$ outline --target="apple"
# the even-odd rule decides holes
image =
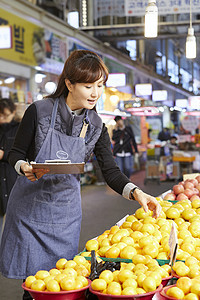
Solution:
[[[200,192],[200,183],[198,183],[196,187],[196,190],[197,188]]]
[[[190,181],[194,186],[195,188],[198,183],[198,180],[196,179],[190,179]]]
[[[188,181],[186,183],[185,181],[184,188],[186,189],[190,189],[194,188],[194,187],[193,183],[192,183]]]
[[[177,195],[184,192],[184,186],[180,184],[175,185],[173,187],[173,191],[175,195]]]
[[[199,190],[196,188],[191,189],[193,190],[194,194],[199,195]]]
[[[164,197],[164,200],[175,200],[176,198],[175,194],[172,192],[167,193]]]
[[[184,191],[184,194],[190,199],[194,193],[193,189],[186,188]]]
[[[180,201],[181,200],[188,200],[188,197],[183,193],[181,193],[177,195],[176,200]]]
[[[200,197],[196,194],[192,195],[192,197],[190,198],[190,202],[191,201],[198,199],[200,200]]]
[[[199,175],[194,178],[200,183],[200,175]]]

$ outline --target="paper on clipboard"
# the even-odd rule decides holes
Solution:
[[[69,162],[64,163],[58,162],[60,163],[51,162],[53,163],[42,163],[30,162],[31,166],[35,169],[48,169],[51,171],[46,174],[79,174],[84,173],[84,167],[85,163],[67,163]]]

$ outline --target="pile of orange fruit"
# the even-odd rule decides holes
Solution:
[[[40,291],[58,292],[62,291],[66,291],[77,290],[88,286],[88,281],[87,277],[89,276],[90,272],[90,263],[82,256],[75,256],[73,260],[68,260],[64,258],[59,259],[56,264],[56,268],[54,268],[48,271],[44,270],[40,270],[33,276],[28,276],[25,281],[25,286],[33,290]]]

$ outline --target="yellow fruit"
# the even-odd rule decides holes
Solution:
[[[134,231],[140,231],[141,227],[142,229],[143,224],[139,221],[134,221],[132,224],[131,229]]]
[[[75,279],[73,277],[69,277],[68,276],[64,277],[60,282],[60,285],[62,289],[62,290],[67,291],[76,289],[75,288]]]
[[[92,251],[93,250],[97,251],[99,248],[99,244],[97,240],[93,239],[87,241],[85,246],[87,251]]]
[[[53,279],[55,279],[55,276],[54,275],[50,275],[50,276],[44,278],[43,280],[45,284],[46,286],[47,284],[47,282]]]
[[[142,288],[136,288],[136,291],[138,295],[141,294],[145,294],[147,292]]]
[[[195,278],[199,276],[200,276],[200,270],[199,266],[195,267],[197,268],[190,266],[190,270],[187,276],[191,278]]]
[[[149,223],[145,224],[147,223],[143,224],[142,228],[139,230],[143,233],[145,233],[146,232],[151,235],[154,233],[155,229],[154,225]]]
[[[101,256],[99,257],[105,257],[105,253],[112,247],[110,246],[104,246],[100,248],[97,253]]]
[[[149,276],[155,279],[156,283],[157,288],[162,282],[162,277],[160,273],[158,272],[154,271],[150,273]]]
[[[113,234],[117,232],[118,230],[119,232],[119,226],[115,225],[116,226],[112,226],[110,229],[110,234]]]
[[[142,287],[143,286],[143,282],[146,277],[147,276],[143,273],[142,273],[138,275],[137,278],[137,282],[139,287]]]
[[[137,220],[137,218],[133,215],[129,215],[126,219],[127,222],[132,222]]]
[[[62,273],[63,274],[64,274],[71,277],[76,278],[77,277],[77,273],[75,269],[71,268],[67,268],[63,270]]]
[[[140,263],[145,264],[146,263],[146,259],[145,256],[144,256],[140,254],[137,254],[133,256],[132,261],[135,265],[136,264]]]
[[[147,255],[145,254],[152,256],[150,257],[155,258],[157,257],[159,253],[159,249],[157,245],[151,244],[149,244],[145,246],[144,247],[142,251],[143,255]]]
[[[49,274],[52,275],[56,275],[61,273],[60,270],[59,270],[55,268],[54,268],[50,270],[49,269]]]
[[[182,224],[183,222],[184,224],[184,219],[182,218],[178,218],[173,221],[178,225],[176,226],[178,226]]]
[[[145,291],[147,292],[151,292],[155,290],[156,290],[157,286],[156,285],[156,280],[152,277],[149,276],[147,277],[143,280],[143,286],[142,286]]]
[[[122,283],[126,280],[130,278],[133,278],[133,273],[132,271],[127,269],[125,269],[121,270],[118,274],[118,278],[121,283]]]
[[[125,289],[127,287],[131,287],[135,289],[137,286],[137,282],[134,278],[130,278],[126,280],[125,280],[122,285],[123,289]]]
[[[118,282],[114,282],[114,281],[110,283],[107,288],[107,294],[116,295],[121,295],[121,286]]]
[[[43,270],[39,270],[35,275],[36,280],[37,279],[39,279],[43,280],[44,278],[49,276],[50,275],[48,271]]]
[[[121,294],[124,295],[136,295],[137,293],[135,288],[131,287],[128,287],[124,288]]]
[[[186,220],[189,221],[195,214],[196,216],[196,214],[195,210],[191,208],[186,208],[188,209],[183,209],[185,210],[181,213],[181,217]]]
[[[198,264],[198,261],[195,257],[191,256],[187,258],[186,257],[185,263],[189,268],[191,264],[192,265]]]
[[[86,277],[89,276],[90,272],[86,267],[86,265],[78,265],[76,266],[75,266],[74,270],[76,271],[77,275],[81,275]],[[75,277],[76,279],[76,276]]]
[[[192,281],[192,284],[190,288],[190,292],[196,294],[196,295],[200,295],[200,282],[195,281],[197,282],[193,281]]]
[[[135,231],[130,234],[131,239],[132,237],[134,241],[137,242],[138,242],[141,237],[143,237],[143,234],[139,231]]]
[[[56,264],[56,268],[59,269],[64,269],[65,265],[67,261],[67,259],[63,258],[62,258],[58,260]]]
[[[192,283],[191,279],[187,277],[182,277],[178,279],[176,283],[176,286],[181,289],[184,293],[185,295],[189,293],[190,291],[190,290]]]
[[[83,288],[83,284],[82,281],[76,279],[75,281],[75,285],[74,289],[77,290],[78,289],[82,289]]]
[[[87,259],[86,261],[85,257],[78,255],[74,257],[73,260],[74,261],[75,261],[77,265],[85,265],[87,263]]]
[[[183,240],[187,237],[191,237],[192,236],[189,230],[185,229],[180,229],[182,230],[179,230],[178,234],[178,238],[180,239],[184,239]]]
[[[76,281],[81,281],[83,285],[83,287],[87,286],[88,285],[88,281],[87,278],[81,275],[79,275],[77,276],[75,281],[78,282]]]
[[[92,281],[91,286],[93,290],[98,291],[102,291],[107,288],[107,284],[105,280],[103,279],[96,279]]]
[[[121,250],[122,249],[128,245],[123,242],[120,242],[114,245]]]
[[[189,294],[185,295],[184,299],[187,300],[199,300],[199,298],[196,294],[192,293],[187,293]]]
[[[111,241],[107,238],[103,238],[105,239],[101,240],[99,244],[100,244],[100,248],[103,247],[111,246]]]
[[[176,269],[176,274],[179,276],[183,277],[188,275],[190,270],[186,265],[184,265]]]
[[[125,221],[121,226],[121,228],[131,228],[132,222],[129,222]]]
[[[192,222],[190,226],[189,225],[188,229],[192,235],[193,237],[198,238],[200,237],[200,221],[196,221]]]
[[[181,245],[181,249],[186,252],[187,252],[192,255],[193,252],[195,252],[195,248],[192,244],[184,243],[184,241]]]
[[[134,242],[133,238],[132,238],[129,236],[124,236],[126,237],[122,237],[120,241],[120,242],[125,243],[125,244],[130,246],[134,246]]]
[[[120,258],[127,259],[132,259],[134,255],[138,254],[137,253],[136,249],[134,247],[130,246],[128,246],[124,247],[124,248],[120,250]]]
[[[171,219],[175,219],[180,217],[180,211],[177,209],[173,207],[170,207],[165,213],[167,218]]]
[[[104,279],[106,282],[108,284],[112,282],[114,277],[112,272],[109,270],[105,270],[102,272],[101,273],[99,277],[99,279]]]
[[[192,203],[192,208],[194,208],[195,209],[200,207],[200,199],[194,199],[193,201],[192,199],[191,205]]]
[[[106,256],[104,257],[111,258],[116,258],[118,257],[120,253],[120,249],[118,247],[114,246],[111,247],[106,251],[104,255]]]
[[[193,257],[196,258],[199,262],[200,260],[200,251],[196,251],[194,252],[193,253]]]
[[[73,268],[77,265],[75,261],[71,260],[68,260],[65,265],[64,267],[67,268]],[[84,253],[84,252],[83,251],[83,253]]]
[[[59,283],[55,280],[51,279],[53,280],[49,280],[46,285],[47,290],[51,292],[58,292],[60,291],[60,287]]]
[[[36,280],[35,276],[28,276],[25,281],[25,286],[28,288],[30,288],[32,283]]]
[[[142,248],[147,245],[150,244],[152,244],[155,239],[153,236],[147,235],[149,236],[143,236],[139,241],[139,246]]]
[[[148,213],[150,212],[145,212],[143,208],[142,207],[138,209],[137,209],[135,213],[135,217],[139,220],[139,219],[143,219],[150,214]]]
[[[184,293],[180,288],[176,287],[172,287],[168,289],[166,293],[168,296],[178,299],[184,299]]]
[[[40,279],[36,279],[31,285],[31,289],[33,290],[40,291],[44,291],[46,287],[44,281]]]
[[[67,277],[67,275],[65,274],[61,274],[63,273],[56,275],[54,279],[59,283],[60,283],[63,278]]]

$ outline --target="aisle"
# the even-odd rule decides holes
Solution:
[[[88,186],[82,186],[82,210],[83,208],[82,226],[79,249],[81,251],[84,247],[85,243],[87,240],[96,236],[103,232],[104,230],[108,229],[119,220],[127,214],[133,213],[139,206],[138,202],[129,201],[124,198],[113,191],[107,186],[101,186],[92,185]],[[22,296],[21,280],[7,279],[0,275],[0,300],[21,300]],[[146,186],[143,185],[145,174],[143,170],[132,175],[131,180],[146,192],[152,194],[150,195],[156,196],[169,189],[174,185],[174,182],[164,182],[159,185],[153,181],[149,181]]]

